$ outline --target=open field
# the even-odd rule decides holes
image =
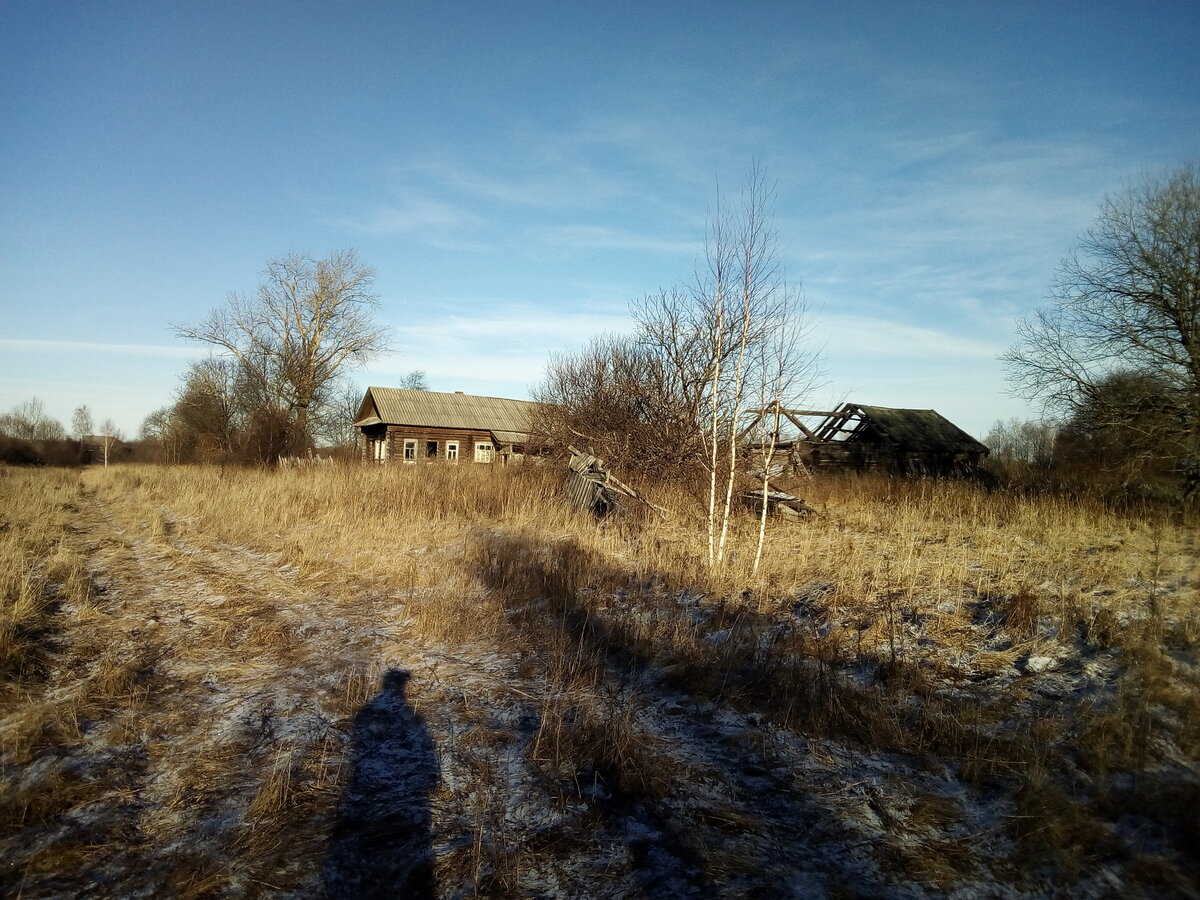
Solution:
[[[755,520],[742,521],[729,567],[708,573],[699,502],[684,491],[652,493],[670,513],[664,521],[629,509],[601,527],[560,504],[561,473],[548,468],[398,467],[267,471],[132,466],[81,471],[0,469],[0,766],[0,895],[17,897],[432,896],[1200,897],[1200,580],[1195,529],[1048,499],[1021,499],[955,483],[830,479],[795,487],[821,515],[770,527],[761,572],[751,576]]]

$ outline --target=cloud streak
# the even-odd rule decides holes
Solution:
[[[184,346],[110,343],[44,339],[22,339],[0,338],[0,347],[16,352],[38,353],[95,354],[183,359],[195,356],[198,349]]]
[[[330,222],[335,226],[375,237],[416,233],[430,231],[437,233],[456,232],[476,229],[486,221],[481,215],[463,209],[449,202],[414,195],[388,204],[380,205],[360,216],[340,217]]]
[[[899,324],[895,321],[863,316],[832,315],[819,318],[815,324],[814,332],[818,340],[825,340],[831,352],[857,359],[863,357],[935,358],[940,357],[953,357],[966,361],[993,361],[1004,349],[1002,345],[929,327]]]
[[[654,237],[622,229],[591,225],[569,225],[534,232],[534,236],[548,243],[578,249],[624,250],[682,256],[692,259],[704,253],[703,241],[672,240]]]

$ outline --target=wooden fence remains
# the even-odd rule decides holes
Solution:
[[[278,468],[302,468],[316,466],[331,466],[335,463],[333,456],[310,455],[306,457],[294,456],[284,456],[282,455],[278,457]]]

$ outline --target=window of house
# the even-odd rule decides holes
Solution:
[[[449,441],[446,443],[445,454],[445,458],[449,461],[458,461],[459,443],[456,441]]]
[[[429,459],[436,459],[438,456],[438,442],[431,440],[426,442],[426,447],[425,456]]]
[[[387,459],[388,453],[387,454],[388,446],[386,438],[381,438],[370,441],[372,460],[382,463]]]
[[[494,450],[493,445],[489,442],[476,442],[474,445],[475,462],[489,463],[493,461]]]
[[[404,441],[403,458],[405,462],[414,462],[416,458],[416,451],[417,443],[415,439],[405,439]]]

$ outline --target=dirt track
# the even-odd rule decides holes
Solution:
[[[273,556],[180,538],[166,509],[152,523],[120,517],[147,511],[108,507],[93,493],[81,503],[70,539],[84,549],[96,594],[91,606],[64,609],[57,668],[46,688],[46,702],[83,713],[75,739],[12,774],[27,792],[51,777],[74,784],[49,828],[33,820],[4,840],[6,888],[22,895],[317,894],[327,883],[344,896],[370,889],[360,873],[386,871],[403,878],[422,849],[436,850],[445,896],[479,887],[599,896],[741,894],[755,888],[804,893],[831,880],[881,881],[871,850],[839,823],[857,788],[815,798],[800,779],[810,755],[803,741],[781,739],[737,714],[660,690],[645,670],[632,684],[626,672],[596,691],[624,693],[639,709],[631,726],[654,744],[662,773],[688,774],[689,785],[661,784],[653,801],[616,797],[597,772],[549,772],[535,759],[545,682],[519,678],[516,665],[490,648],[406,646],[403,603],[365,589],[349,604]],[[407,696],[382,682],[389,670],[411,673]]]

